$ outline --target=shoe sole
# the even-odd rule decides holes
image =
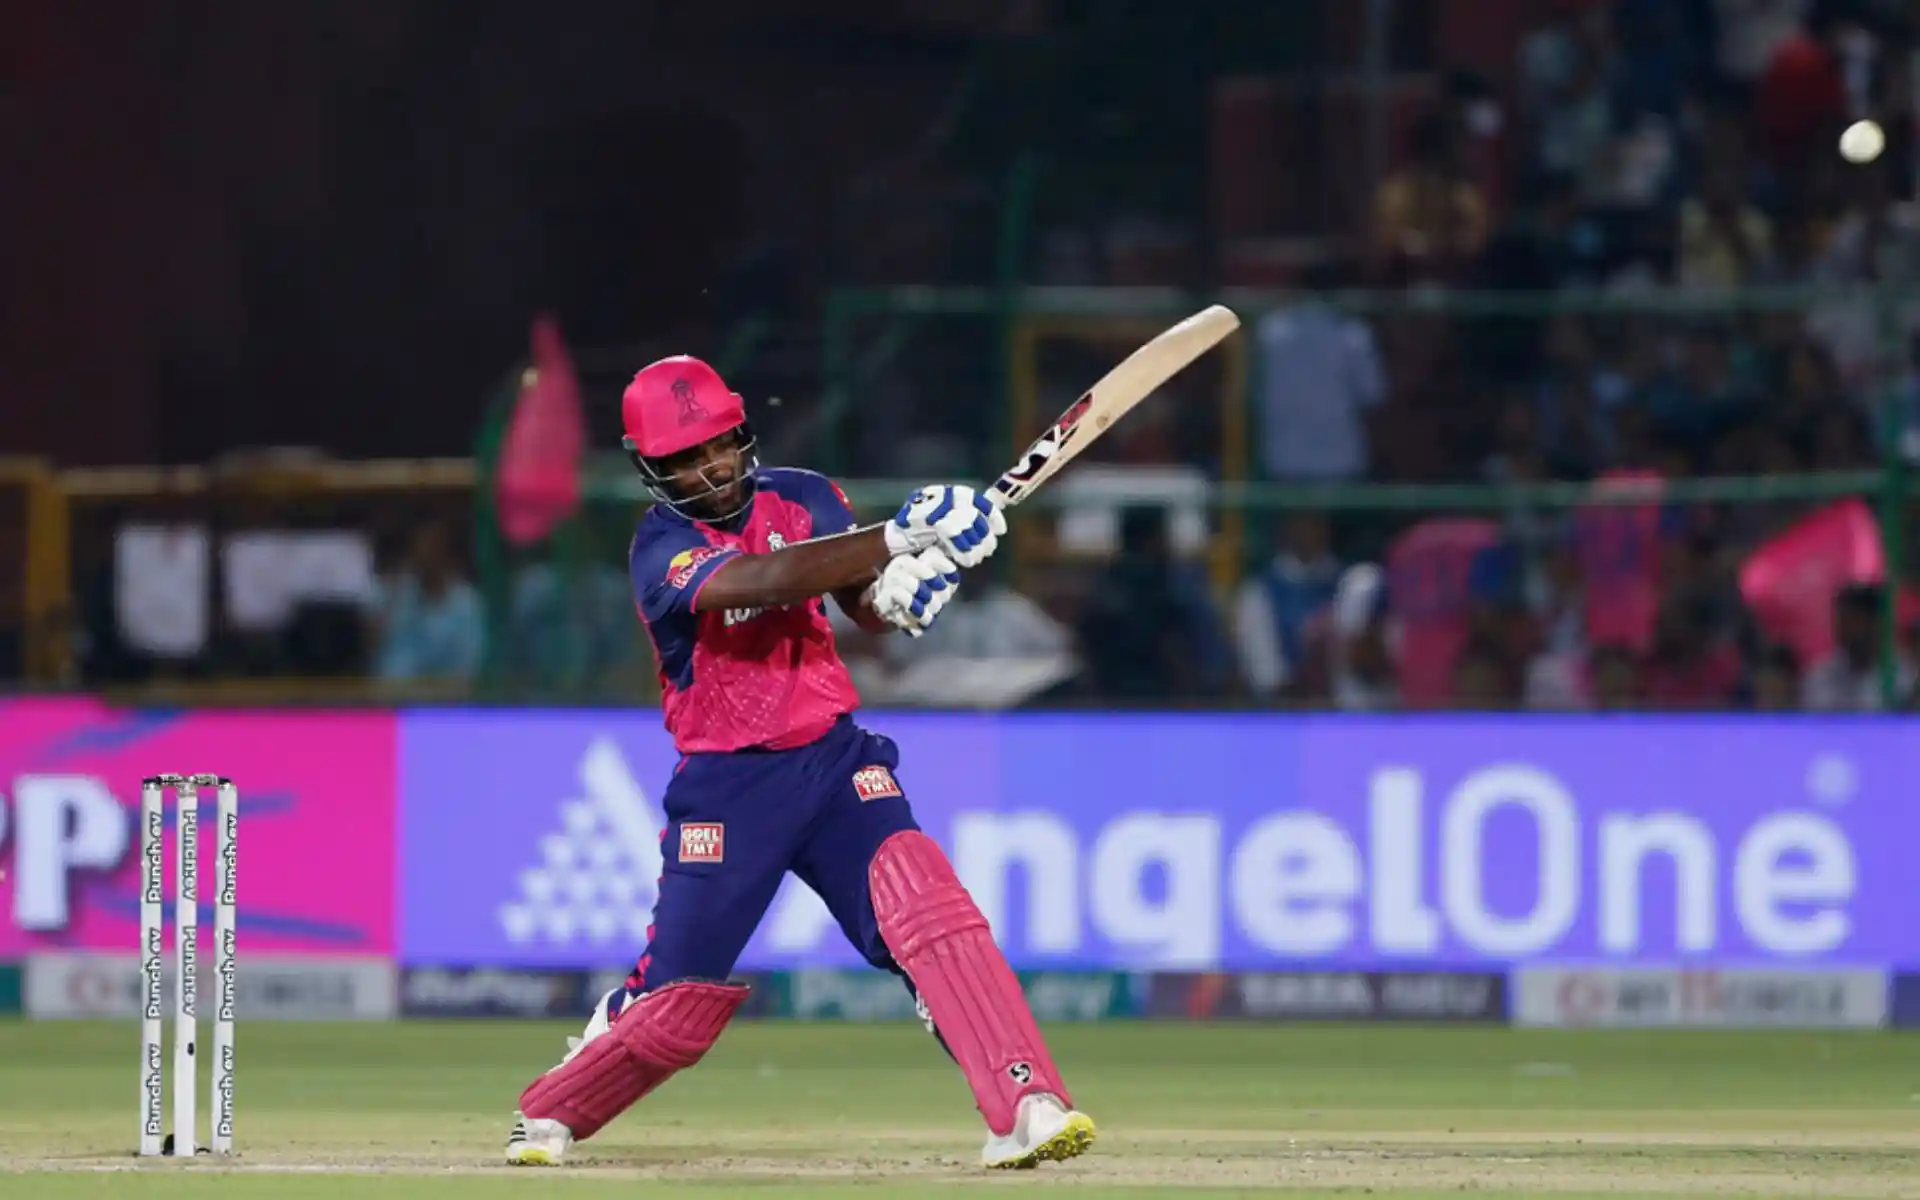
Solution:
[[[508,1156],[507,1163],[511,1166],[555,1166],[557,1161],[549,1151],[543,1149],[529,1148]]]
[[[1035,1168],[1042,1162],[1063,1162],[1087,1153],[1099,1137],[1092,1119],[1083,1114],[1075,1112],[1070,1114],[1063,1129],[1020,1158],[992,1164],[994,1170],[1022,1170]]]

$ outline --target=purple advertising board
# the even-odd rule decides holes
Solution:
[[[1183,970],[1490,968],[1523,963],[1920,964],[1920,892],[1911,875],[1920,811],[1906,782],[1920,777],[1920,735],[1904,720],[1693,718],[1303,718],[1254,714],[877,714],[862,721],[900,743],[902,782],[923,827],[947,849],[1016,966]],[[651,711],[437,711],[402,717],[400,949],[407,962],[591,969],[626,962],[641,949],[660,866],[661,794],[677,756]],[[858,963],[818,899],[790,878],[741,960],[742,970]]]

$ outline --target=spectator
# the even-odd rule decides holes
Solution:
[[[1870,165],[1846,168],[1845,183],[1850,202],[1844,214],[1834,223],[1825,251],[1815,271],[1815,282],[1834,288],[1866,286],[1908,289],[1920,284],[1920,205],[1897,198],[1889,160],[1884,156]],[[1880,304],[1870,297],[1842,298],[1825,301],[1808,318],[1809,331],[1831,354],[1844,384],[1858,392],[1875,386],[1886,345],[1886,320]],[[1904,334],[1920,328],[1920,308],[1910,302],[1902,305],[1897,319]]]
[[[1758,711],[1774,712],[1797,711],[1800,707],[1802,682],[1798,658],[1791,648],[1783,645],[1771,645],[1764,648],[1753,667],[1750,686],[1752,707]]]
[[[1541,441],[1548,462],[1558,477],[1578,479],[1592,476],[1618,461],[1619,448],[1611,412],[1623,399],[1625,388],[1616,375],[1600,370],[1589,325],[1577,314],[1565,313],[1554,317],[1547,331],[1547,370],[1537,389]]]
[[[1821,413],[1849,403],[1837,368],[1830,353],[1820,344],[1802,337],[1789,350],[1783,371],[1784,383],[1770,413],[1772,423],[1790,437],[1798,436],[1811,426]]]
[[[1876,458],[1871,432],[1864,414],[1851,406],[1828,409],[1817,418],[1812,428],[1808,454],[1812,469],[1819,471],[1839,471],[1863,469],[1873,466]]]
[[[1504,169],[1506,116],[1497,93],[1489,80],[1473,70],[1454,69],[1446,73],[1444,84],[1444,104],[1455,127],[1460,147],[1461,176],[1475,185],[1490,208],[1504,208],[1506,173]]]
[[[1464,176],[1459,163],[1458,127],[1443,113],[1434,112],[1418,120],[1410,135],[1408,161],[1381,183],[1374,202],[1373,253],[1377,264],[1391,278],[1407,282],[1456,280],[1479,259],[1489,237],[1489,218],[1482,192]]]
[[[1616,88],[1622,105],[1632,110],[1652,113],[1671,120],[1678,117],[1689,82],[1706,74],[1717,37],[1717,15],[1710,0],[1614,0],[1613,19],[1621,51]]]
[[[1643,397],[1656,434],[1669,446],[1684,449],[1689,461],[1704,455],[1719,431],[1736,422],[1748,404],[1734,369],[1731,339],[1725,328],[1705,327],[1695,329],[1685,340],[1683,358],[1678,367],[1661,372],[1644,391]]]
[[[1481,260],[1481,286],[1494,290],[1552,291],[1565,287],[1590,287],[1604,281],[1611,249],[1606,221],[1584,207],[1577,180],[1567,173],[1540,171],[1524,183],[1519,207],[1511,212]],[[1511,351],[1525,366],[1537,362],[1538,326],[1532,319],[1522,319],[1515,325],[1528,331],[1525,339],[1516,336]]]
[[[1683,594],[1667,596],[1657,620],[1651,648],[1641,674],[1641,696],[1650,706],[1666,709],[1719,708],[1730,704],[1739,682],[1740,664],[1734,648],[1716,637],[1710,606],[1703,597]]]
[[[1482,459],[1480,474],[1485,481],[1496,484],[1539,481],[1547,477],[1546,466],[1540,452],[1541,438],[1537,406],[1523,394],[1509,397],[1502,405],[1493,431],[1491,451]]]
[[[1511,664],[1498,647],[1491,642],[1475,639],[1466,645],[1455,662],[1453,672],[1453,694],[1455,707],[1469,710],[1492,711],[1510,710],[1518,707],[1518,690]]]
[[[1580,707],[1586,699],[1587,640],[1579,564],[1570,539],[1564,538],[1543,549],[1539,568],[1529,581],[1527,597],[1530,621],[1535,631],[1535,643],[1526,669],[1525,704],[1531,709],[1560,710]]]
[[[1697,193],[1683,202],[1678,214],[1678,281],[1682,287],[1715,290],[1731,290],[1773,272],[1773,224],[1766,215],[1747,199],[1742,166],[1735,152],[1712,150]]]
[[[1894,391],[1895,418],[1894,428],[1881,431],[1894,439],[1893,443],[1882,447],[1883,452],[1890,454],[1897,453],[1910,461],[1920,458],[1920,331],[1909,335],[1906,345],[1906,353]]]
[[[472,585],[459,574],[446,528],[431,522],[416,531],[404,567],[384,586],[380,604],[380,647],[376,672],[385,680],[471,680],[479,668],[485,635],[480,599]]]
[[[1443,706],[1450,696],[1455,660],[1473,634],[1473,623],[1484,601],[1499,599],[1510,587],[1511,573],[1503,568],[1510,559],[1501,527],[1488,519],[1438,516],[1422,520],[1396,537],[1386,550],[1388,589],[1395,630],[1394,650],[1400,692],[1408,704],[1418,707]]]
[[[582,536],[587,543],[580,561],[571,564],[552,557],[531,563],[515,571],[509,596],[502,666],[518,684],[537,689],[558,686],[609,691],[624,683],[623,673],[638,664],[645,637],[634,621],[632,584],[624,565],[631,532],[626,526],[602,522],[588,525]]]
[[[1884,156],[1869,164],[1851,168],[1844,174],[1849,198],[1848,208],[1830,232],[1826,253],[1818,269],[1819,282],[1839,286],[1865,284],[1906,285],[1920,282],[1920,205],[1899,198],[1889,159]]]
[[[1234,629],[1241,669],[1254,696],[1270,699],[1296,682],[1306,656],[1307,626],[1332,600],[1343,568],[1331,551],[1331,529],[1324,513],[1294,513],[1283,522],[1277,551],[1267,565],[1241,585],[1235,607]]]
[[[1400,708],[1402,703],[1391,641],[1384,574],[1377,565],[1363,564],[1350,568],[1341,578],[1330,612],[1330,665],[1332,701],[1337,709],[1350,712],[1387,711]]]
[[[1367,474],[1370,458],[1367,419],[1386,397],[1386,378],[1372,330],[1365,322],[1324,303],[1316,294],[1337,282],[1337,273],[1321,267],[1307,273],[1308,295],[1299,303],[1266,316],[1257,325],[1261,457],[1268,476],[1278,479],[1328,481],[1359,479]]]
[[[1802,684],[1802,707],[1814,711],[1878,711],[1885,707],[1880,675],[1881,619],[1884,600],[1881,586],[1870,584],[1856,584],[1839,590],[1833,601],[1834,650],[1808,670]],[[1903,653],[1896,665],[1896,691],[1903,696],[1913,688],[1915,677],[1913,662]]]
[[[1535,32],[1522,43],[1520,61],[1522,106],[1535,127],[1534,156],[1544,170],[1579,179],[1599,157],[1613,130],[1613,105],[1607,86],[1615,58],[1615,47],[1603,13],[1594,11],[1578,21],[1555,24]]]
[[[1862,39],[1868,36],[1859,15],[1860,0],[1812,0],[1802,28],[1778,41],[1760,79],[1756,97],[1756,115],[1776,174],[1792,189],[1798,185],[1797,176],[1813,157],[1830,153],[1832,137],[1838,133],[1850,108],[1843,68],[1843,55],[1855,55]]]
[[[1831,232],[1829,214],[1783,210],[1778,213],[1774,231],[1774,255],[1770,270],[1756,282],[1770,286],[1803,286],[1813,282],[1820,265]],[[1804,328],[1804,321],[1798,314],[1780,313],[1770,318],[1775,323],[1789,325],[1797,332]]]
[[[1598,711],[1623,711],[1636,709],[1642,705],[1643,699],[1638,658],[1629,647],[1611,643],[1594,648],[1590,656],[1588,667],[1592,706]]]
[[[1164,510],[1153,507],[1130,507],[1122,511],[1119,554],[1096,584],[1076,627],[1080,645],[1090,668],[1090,681],[1098,697],[1137,701],[1152,701],[1195,696],[1199,691],[1201,649],[1190,614],[1174,583]]]
[[[210,651],[216,616],[211,606],[214,539],[204,524],[126,524],[115,530],[112,576],[94,575],[92,632],[95,642],[93,660],[102,677],[116,682],[138,678],[156,669],[164,673],[185,672]],[[111,604],[111,623],[107,623],[102,598]]]
[[[1715,0],[1718,33],[1716,67],[1721,77],[1746,92],[1750,91],[1772,60],[1780,45],[1799,32],[1803,15],[1809,6],[1808,0]]]

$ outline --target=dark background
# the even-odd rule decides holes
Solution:
[[[46,455],[60,464],[198,461],[234,446],[298,442],[349,456],[466,453],[487,390],[522,349],[531,311],[553,308],[577,345],[661,338],[697,346],[747,303],[804,318],[828,281],[965,282],[987,266],[997,194],[1020,152],[1042,150],[1095,201],[1147,197],[1173,219],[1203,219],[1209,182],[1208,86],[1219,75],[1300,68],[1332,80],[1358,62],[1363,5],[1303,1],[1271,4],[990,0],[665,0],[653,3],[336,3],[329,0],[106,0],[85,4],[9,4],[0,41],[0,144],[9,167],[0,235],[0,453]],[[1505,69],[1525,0],[1407,0],[1391,37],[1397,64],[1484,62]],[[1300,150],[1347,131],[1302,129]]]

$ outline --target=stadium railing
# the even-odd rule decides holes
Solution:
[[[208,467],[121,467],[57,469],[36,459],[0,462],[0,656],[0,677],[40,691],[89,686],[130,702],[187,705],[292,701],[317,703],[447,696],[449,689],[428,685],[373,686],[347,661],[309,672],[288,669],[271,647],[230,626],[224,596],[231,534],[342,531],[364,542],[370,560],[389,565],[410,531],[435,521],[450,528],[456,547],[466,539],[476,478],[475,464],[468,458],[341,462],[303,455],[242,456]],[[84,673],[113,612],[116,541],[122,531],[144,526],[204,533],[210,550],[203,581],[209,624],[206,652],[194,661],[94,679]]]
[[[1069,610],[1107,560],[1114,512],[1132,500],[1197,516],[1204,535],[1197,550],[1218,605],[1269,556],[1274,525],[1288,512],[1330,512],[1352,558],[1375,557],[1400,530],[1431,516],[1565,514],[1609,501],[1581,483],[1286,484],[1262,477],[1258,453],[1261,371],[1251,327],[1301,296],[1229,291],[1212,297],[1159,289],[906,289],[835,294],[822,326],[823,378],[816,395],[754,399],[770,460],[806,463],[834,473],[867,515],[884,514],[912,484],[930,477],[991,478],[1055,411],[1152,331],[1216,298],[1241,311],[1251,330],[1184,376],[1145,424],[1194,480],[1130,490],[1128,464],[1094,496],[1065,477],[1023,510],[1006,556],[1014,586]],[[654,683],[623,573],[625,545],[646,498],[618,453],[590,456],[582,511],[531,549],[507,548],[490,513],[495,454],[522,367],[505,374],[472,459],[362,464],[296,460],[193,468],[54,469],[36,461],[0,460],[0,674],[42,688],[76,687],[77,611],[112,560],[113,532],[132,521],[200,520],[216,530],[346,525],[369,531],[388,559],[396,539],[429,518],[472,532],[474,575],[487,605],[489,662],[475,686],[377,687],[349,677],[277,677],[243,661],[117,690],[133,697],[195,702],[467,696],[529,702],[645,702]],[[1887,576],[1903,581],[1914,558],[1909,414],[1914,366],[1905,343],[1906,297],[1889,292],[1759,291],[1723,296],[1646,293],[1619,297],[1410,293],[1321,296],[1380,330],[1390,370],[1405,367],[1391,343],[1396,322],[1469,345],[1541,350],[1555,316],[1572,313],[1598,327],[1633,319],[1669,328],[1704,320],[1758,340],[1769,322],[1799,329],[1841,313],[1872,327],[1877,339],[1847,381],[1853,402],[1874,411],[1877,456],[1855,469],[1784,474],[1746,471],[1669,481],[1663,499],[1789,519],[1835,498],[1858,497],[1874,511]],[[650,348],[580,353],[592,443],[616,425],[618,385]],[[1901,632],[1891,588],[1883,623],[1883,657],[1890,677]],[[728,370],[754,355],[750,327],[717,356]],[[1125,440],[1116,432],[1089,460],[1109,459]],[[1471,477],[1473,463],[1455,463],[1450,475]]]

